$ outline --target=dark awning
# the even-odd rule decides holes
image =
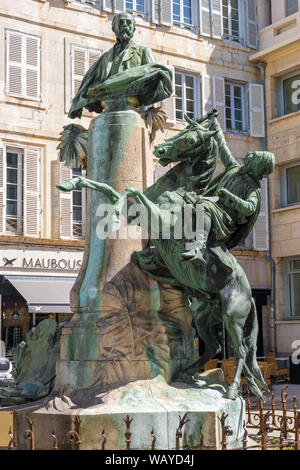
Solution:
[[[69,303],[70,291],[75,281],[76,277],[66,277],[22,276],[6,275],[5,277],[18,291],[27,302],[29,312],[36,313],[71,313]]]

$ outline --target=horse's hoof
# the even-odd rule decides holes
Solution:
[[[238,396],[238,392],[237,388],[233,387],[229,387],[228,391],[227,389],[227,393],[226,395],[228,399],[235,400]]]

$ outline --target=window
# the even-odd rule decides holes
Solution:
[[[145,9],[144,0],[126,0],[126,11],[133,13],[144,13],[145,11]]]
[[[84,235],[84,227],[86,216],[86,188],[76,188],[72,193],[72,212],[73,216],[72,225],[72,232],[73,238],[82,239]],[[81,169],[73,169],[72,174],[73,177],[84,174]]]
[[[173,25],[178,26],[188,27],[189,28],[192,24],[192,0],[172,0],[172,11]]]
[[[40,38],[38,37],[7,30],[6,35],[6,93],[13,96],[34,100],[40,100]]]
[[[226,121],[226,128],[234,130],[242,131],[246,129],[245,116],[245,106],[244,91],[244,87],[240,85],[231,83],[225,83],[225,99]]]
[[[198,81],[196,76],[184,74],[176,71],[175,74],[175,90],[176,98],[175,102],[176,112],[176,121],[183,121],[185,113],[189,118],[197,118],[199,115],[199,111],[198,107],[199,105],[198,90],[197,83]]]
[[[285,0],[285,13],[286,17],[291,15],[298,11],[298,0]]]
[[[224,38],[239,42],[242,37],[240,23],[239,0],[223,0],[223,32]]]
[[[296,72],[293,72],[277,79],[277,95],[278,112],[278,116],[286,115],[300,110],[300,71]]]
[[[296,204],[300,204],[300,162],[295,164],[295,162],[285,166],[281,170],[281,178],[282,200],[282,205],[284,206]]]
[[[300,259],[296,259],[288,262],[288,287],[289,309],[289,313],[291,317],[300,316]]]
[[[19,235],[23,233],[23,193],[24,195],[23,186],[23,151],[19,150],[9,150],[8,148],[6,155],[6,232],[13,233]]]
[[[73,46],[72,49],[72,97],[75,96],[79,88],[83,78],[86,73],[99,57],[101,55],[101,51],[99,51]]]

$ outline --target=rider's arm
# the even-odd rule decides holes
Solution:
[[[233,194],[229,191],[224,188],[218,192],[218,195],[225,206],[238,212],[246,216],[250,216],[254,214],[257,209],[259,202],[258,197],[256,191],[251,192],[247,199],[245,200]]]
[[[215,129],[219,131],[214,135],[214,138],[218,144],[220,157],[225,169],[227,169],[233,165],[238,165],[237,161],[235,159],[229,149],[226,143],[224,135],[220,126],[216,119],[215,120],[215,121],[211,130]]]

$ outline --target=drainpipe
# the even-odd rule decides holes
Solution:
[[[276,352],[276,340],[275,317],[275,273],[276,265],[274,260],[271,255],[271,246],[272,241],[271,234],[271,217],[269,207],[270,209],[270,190],[269,192],[270,183],[269,176],[267,177],[268,201],[268,208],[269,244],[269,249],[266,256],[267,260],[271,266],[271,284],[270,307],[270,344],[271,352]],[[264,118],[265,135],[263,139],[263,150],[267,152],[267,131],[266,108],[265,78],[266,62],[260,62],[256,64],[260,71],[260,79],[263,86],[264,102],[264,112],[265,120]]]

